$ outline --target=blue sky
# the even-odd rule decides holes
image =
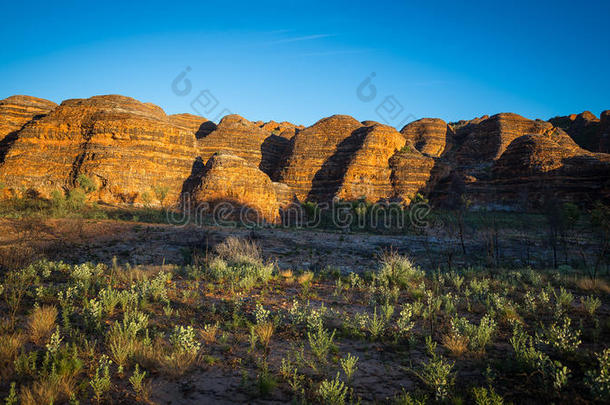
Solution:
[[[161,106],[167,113],[200,112],[210,119],[227,110],[253,120],[286,120],[306,125],[333,114],[349,114],[358,119],[384,121],[396,126],[415,117],[439,117],[449,121],[508,111],[539,119],[589,110],[596,114],[610,107],[610,54],[608,50],[610,2],[529,1],[479,2],[434,1],[430,2],[290,1],[235,1],[229,2],[108,2],[4,2],[0,19],[0,99],[15,94],[28,94],[56,101],[102,94],[123,94]],[[181,96],[172,91],[172,81],[187,68],[191,91]],[[358,97],[358,86],[373,73],[374,97]],[[206,90],[216,101],[203,108],[202,92]],[[364,94],[371,96],[371,87],[363,85]],[[183,89],[186,82],[180,81],[178,88]]]

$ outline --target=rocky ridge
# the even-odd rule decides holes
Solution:
[[[90,198],[107,203],[136,204],[175,203],[184,192],[211,208],[225,200],[259,213],[267,222],[277,222],[282,209],[296,201],[329,202],[334,199],[401,202],[407,205],[418,193],[428,196],[435,205],[468,200],[480,205],[494,204],[513,209],[539,204],[549,193],[564,200],[591,202],[597,199],[610,200],[610,155],[584,148],[577,133],[595,133],[601,150],[610,141],[610,111],[605,111],[599,120],[590,113],[555,118],[550,121],[532,120],[508,112],[449,124],[439,119],[425,118],[408,124],[400,131],[373,121],[359,122],[350,116],[336,115],[323,119],[306,128],[286,122],[252,122],[237,115],[225,116],[218,125],[204,118],[189,114],[166,115],[160,107],[123,96],[111,95],[63,101],[59,106],[49,101],[23,96],[14,96],[0,101],[0,142],[2,154],[0,178],[6,196],[27,192],[49,198],[54,191],[67,192],[78,185],[83,175],[95,182],[97,191]],[[159,196],[159,189],[164,189],[167,197],[163,202]]]

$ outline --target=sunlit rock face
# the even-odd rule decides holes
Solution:
[[[400,131],[415,147],[420,152],[428,156],[438,158],[442,156],[446,150],[450,149],[452,144],[454,135],[453,130],[446,122],[440,119],[428,118],[423,118],[407,125]]]
[[[280,181],[288,185],[294,192],[297,198],[302,201],[309,199],[316,201],[328,200],[339,187],[345,168],[354,152],[358,149],[362,141],[362,135],[355,132],[364,126],[354,118],[344,115],[336,115],[322,119],[311,126],[300,131],[292,138],[287,160],[278,177]]]
[[[65,192],[79,185],[79,178],[88,177],[98,186],[89,198],[108,203],[137,204],[161,204],[158,191],[166,190],[165,204],[176,202],[182,192],[194,193],[200,202],[231,201],[252,209],[268,222],[277,221],[279,211],[296,201],[330,202],[334,199],[401,202],[407,204],[419,193],[429,197],[432,204],[443,204],[447,201],[469,201],[471,205],[516,207],[539,204],[548,194],[563,200],[592,202],[598,199],[609,200],[609,154],[589,151],[580,144],[594,140],[598,150],[607,150],[610,138],[610,111],[603,112],[599,120],[591,113],[555,118],[548,122],[506,113],[447,124],[441,119],[424,118],[408,124],[399,132],[395,128],[372,121],[359,122],[351,116],[335,115],[325,118],[306,128],[286,122],[252,122],[238,115],[225,116],[218,125],[201,117],[190,114],[166,115],[160,107],[117,94],[64,101],[58,106],[50,101],[24,96],[14,96],[0,101],[0,180],[3,196],[27,193],[48,197],[56,190]]]
[[[17,132],[23,128],[27,123],[35,119],[39,119],[53,110],[58,105],[48,100],[27,96],[15,95],[0,101],[0,164],[3,162],[6,154],[14,142],[17,138]]]
[[[15,191],[26,190],[48,197],[55,190],[65,190],[77,185],[79,176],[85,175],[96,183],[97,189],[94,198],[107,202],[118,203],[141,203],[144,196],[154,194],[154,188],[167,188],[168,200],[176,199],[181,191],[184,180],[189,176],[194,160],[199,155],[195,133],[206,120],[202,117],[188,116],[167,116],[160,107],[123,96],[109,95],[82,99],[67,100],[46,115],[25,125],[8,151],[0,168],[0,177],[7,188]]]

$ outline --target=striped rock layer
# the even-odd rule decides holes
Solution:
[[[609,200],[610,155],[587,149],[573,140],[573,133],[594,127],[599,146],[610,140],[610,112],[604,112],[599,120],[590,114],[556,118],[551,122],[527,119],[511,112],[448,124],[440,119],[425,118],[406,125],[401,131],[373,121],[360,122],[350,116],[336,115],[325,118],[306,128],[286,122],[252,122],[237,115],[226,116],[217,124],[191,114],[168,115],[159,107],[117,94],[64,101],[60,105],[34,97],[14,96],[0,101],[0,181],[4,195],[28,192],[49,198],[54,191],[67,192],[76,187],[84,175],[98,186],[90,198],[107,203],[148,204],[174,203],[185,191],[202,203],[230,201],[258,212],[266,221],[275,222],[281,209],[296,201],[329,202],[333,199],[410,202],[419,192],[439,204],[467,199],[480,204],[499,204],[517,206],[527,196],[528,201],[540,201],[549,192],[565,200],[593,201],[597,199]],[[161,202],[160,191],[167,192],[167,198]]]

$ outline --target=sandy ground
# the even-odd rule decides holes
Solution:
[[[74,262],[94,261],[110,263],[115,256],[120,264],[140,265],[183,264],[191,262],[194,256],[204,257],[215,245],[230,235],[253,239],[259,243],[266,258],[276,262],[280,268],[321,270],[328,266],[338,268],[343,272],[372,270],[376,266],[378,255],[386,249],[393,249],[412,258],[416,263],[429,268],[483,264],[489,260],[488,243],[484,237],[466,242],[467,256],[462,255],[460,243],[456,238],[441,234],[429,235],[379,235],[360,233],[343,233],[319,230],[293,229],[265,229],[225,228],[193,225],[181,226],[103,220],[99,221],[70,219],[32,220],[12,220],[2,219],[0,223],[0,247],[9,248],[14,245],[25,244],[33,246],[52,259]],[[501,232],[499,243],[501,260],[506,265],[544,267],[550,265],[551,251],[540,237],[524,237]]]

